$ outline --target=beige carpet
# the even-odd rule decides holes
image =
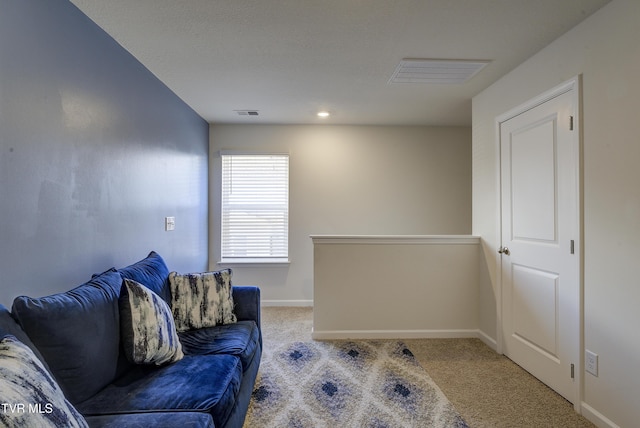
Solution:
[[[563,427],[594,428],[595,426],[581,416],[575,413],[571,404],[505,357],[497,354],[478,339],[403,339],[411,351],[466,421],[471,428],[500,427],[510,428],[531,427]],[[311,341],[312,308],[296,308],[264,307],[262,311],[263,334],[265,347],[284,341]]]

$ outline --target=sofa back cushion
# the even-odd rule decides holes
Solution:
[[[0,304],[0,337],[3,337],[7,335],[11,335],[17,338],[21,342],[29,347],[48,371],[50,371],[46,361],[37,348],[32,342],[13,316],[6,307]]]
[[[169,287],[168,283],[169,271],[162,257],[153,250],[146,258],[124,268],[118,269],[123,279],[129,279],[137,282],[145,286],[161,297],[164,301],[170,304],[171,300]]]
[[[112,269],[69,291],[40,298],[18,297],[14,300],[12,311],[27,334],[43,356],[67,398],[74,404],[78,403],[88,398],[113,381],[117,375],[120,344],[120,334],[118,298],[122,282],[120,274]]]

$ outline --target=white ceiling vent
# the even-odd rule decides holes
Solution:
[[[257,116],[259,115],[259,111],[257,110],[234,110],[238,115],[243,116]]]
[[[479,72],[479,71],[491,61],[485,60],[468,60],[434,59],[403,59],[397,67],[388,83],[411,83],[434,84],[462,84]]]

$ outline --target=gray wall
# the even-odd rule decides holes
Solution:
[[[170,269],[182,271],[205,269],[207,264],[208,146],[208,125],[123,48],[66,0],[0,0],[0,303],[10,305],[14,297],[21,294],[36,296],[65,290],[88,280],[92,273],[128,264],[145,257],[150,250],[156,250],[165,258]],[[176,231],[164,232],[164,216],[176,216]]]

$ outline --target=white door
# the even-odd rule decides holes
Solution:
[[[579,138],[573,122],[577,122],[577,88],[570,86],[546,98],[522,107],[517,115],[499,122],[501,169],[501,203],[502,237],[501,256],[503,353],[574,404],[580,398],[574,375],[579,367],[580,323],[580,245],[579,175]]]

